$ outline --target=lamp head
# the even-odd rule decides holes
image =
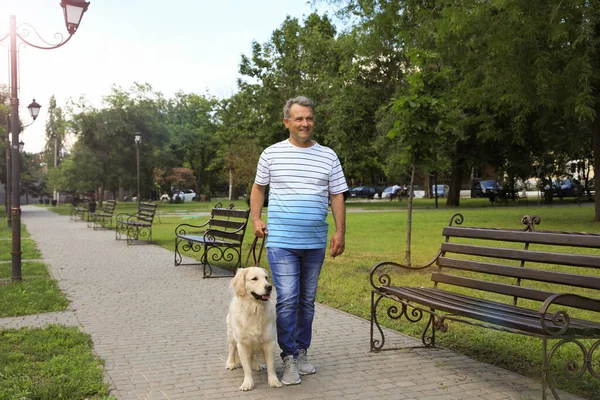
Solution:
[[[134,140],[136,144],[140,144],[142,139],[142,134],[139,132],[135,132],[134,136]]]
[[[66,27],[70,35],[73,35],[79,27],[83,15],[87,10],[89,3],[83,0],[61,0],[60,4],[63,9]]]
[[[31,104],[29,104],[27,108],[29,109],[30,114],[34,121],[35,121],[39,114],[41,107],[41,105],[36,102],[34,98],[33,101]]]
[[[21,141],[19,143],[19,151],[21,151],[22,152],[24,148],[24,143],[25,142]]]

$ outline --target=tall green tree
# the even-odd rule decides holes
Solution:
[[[210,198],[211,185],[214,180],[214,174],[210,173],[211,164],[217,155],[219,142],[216,134],[217,128],[214,114],[218,102],[213,96],[179,92],[167,104],[168,115],[166,119],[171,149],[177,158],[182,161],[182,166],[192,170],[196,179],[196,185],[195,190],[199,195],[203,194]]]
[[[417,67],[408,79],[408,92],[391,102],[391,111],[394,115],[395,122],[388,136],[399,141],[403,150],[399,155],[401,162],[406,165],[410,165],[411,174],[410,189],[414,184],[415,172],[417,168],[428,174],[436,170],[437,166],[446,155],[445,149],[452,147],[454,139],[452,135],[455,101],[452,97],[448,87],[452,77],[453,71],[449,69],[441,71],[437,62],[437,57],[426,54],[417,54],[413,63]],[[406,256],[406,264],[411,265],[411,254],[412,208],[413,190],[409,190]]]
[[[62,108],[57,106],[54,95],[50,98],[48,107],[45,131],[45,146],[43,151],[44,155],[43,157],[46,161],[46,165],[50,167],[60,164],[61,160],[64,156],[64,148],[67,130],[66,129],[66,121],[63,114]]]

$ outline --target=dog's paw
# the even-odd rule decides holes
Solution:
[[[268,381],[269,387],[274,388],[279,388],[283,386],[279,379],[275,377],[276,378],[271,379],[270,377]]]
[[[244,380],[242,384],[239,388],[240,391],[248,391],[253,389],[254,388],[254,384],[253,380]]]
[[[240,367],[241,366],[240,364],[232,363],[226,363],[225,368],[229,370],[233,370]]]

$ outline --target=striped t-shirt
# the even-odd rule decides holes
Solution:
[[[328,202],[329,194],[338,194],[349,190],[338,158],[334,151],[316,143],[308,148],[295,147],[288,139],[266,148],[259,159],[255,183],[262,186],[270,185],[269,196],[267,229],[269,233],[265,246],[293,249],[312,249],[325,248],[327,244],[328,225],[326,219],[328,212]]]

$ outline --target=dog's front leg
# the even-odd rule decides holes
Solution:
[[[242,384],[239,388],[239,390],[244,391],[252,390],[254,388],[254,384],[252,376],[252,354],[249,348],[239,343],[238,342],[237,348],[241,363],[243,368],[244,374],[244,380]]]
[[[265,343],[263,346],[263,351],[267,368],[268,378],[268,383],[270,387],[277,388],[282,386],[282,384],[277,377],[275,370],[275,363],[274,359],[275,355],[275,351],[273,343]]]
[[[226,369],[232,370],[238,368],[240,365],[239,358],[237,350],[237,346],[235,340],[230,337],[229,340],[229,349],[228,358],[226,364]]]

